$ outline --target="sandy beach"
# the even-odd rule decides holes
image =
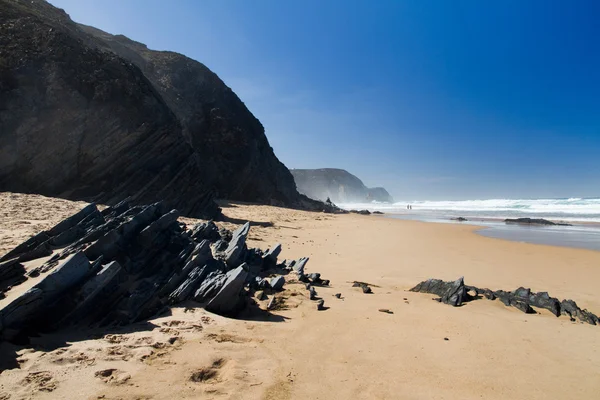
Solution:
[[[432,301],[432,295],[406,291],[427,277],[454,280],[463,275],[467,284],[494,289],[512,290],[522,286],[576,301],[583,308],[599,313],[600,252],[511,242],[474,235],[474,226],[429,223],[393,219],[382,216],[334,215],[299,211],[269,206],[224,203],[223,212],[232,221],[252,221],[248,245],[265,249],[276,243],[283,244],[282,258],[310,257],[306,272],[320,272],[332,285],[317,291],[329,308],[318,312],[301,283],[286,284],[284,307],[271,318],[228,319],[191,306],[174,308],[171,315],[112,332],[63,332],[32,339],[35,349],[1,343],[1,357],[16,351],[19,368],[4,370],[0,375],[0,399],[51,398],[104,399],[165,399],[186,398],[259,399],[501,399],[512,398],[545,399],[595,399],[600,389],[600,328],[544,313],[524,314],[497,301],[480,300],[455,308]],[[86,205],[42,196],[1,193],[0,198],[0,253],[4,253],[32,234],[49,227]],[[366,294],[351,285],[354,280],[372,283],[373,294]],[[393,311],[393,315],[377,311],[383,308]],[[190,225],[196,220],[181,218]],[[218,225],[236,226],[231,222]]]

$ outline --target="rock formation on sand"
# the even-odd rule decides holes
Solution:
[[[298,191],[303,194],[311,198],[324,201],[328,198],[335,203],[362,203],[374,201],[392,203],[393,199],[383,187],[367,188],[359,178],[342,169],[324,168],[326,169],[294,169],[290,170],[294,178]]]
[[[297,192],[292,175],[276,157],[266,138],[263,127],[231,89],[204,65],[177,53],[150,50],[144,45],[120,35],[113,36],[94,28],[75,24],[65,12],[42,0],[0,0],[0,190],[41,194],[72,199],[86,199],[113,205],[127,196],[136,204],[164,201],[188,216],[215,218],[219,212],[212,202],[212,197],[277,204],[319,210],[323,205],[312,202]]]
[[[531,225],[536,225],[559,226],[572,226],[571,224],[565,223],[558,223],[550,221],[545,219],[537,218],[523,218],[509,219],[511,218],[503,220],[506,223],[522,224]]]
[[[537,313],[532,307],[546,309],[556,316],[566,315],[574,322],[576,317],[580,321],[595,325],[600,324],[599,318],[588,310],[579,308],[576,302],[572,300],[564,300],[560,301],[556,298],[552,297],[546,292],[533,292],[528,288],[521,287],[511,292],[500,290],[495,291],[485,288],[481,289],[473,286],[468,286],[464,284],[464,278],[462,277],[453,282],[447,282],[437,279],[429,279],[420,283],[411,289],[412,292],[430,293],[439,296],[438,301],[454,306],[460,306],[466,302],[478,299],[482,296],[489,300],[499,299],[504,305],[514,307],[526,313]]]
[[[282,248],[278,244],[267,252],[247,248],[246,240],[250,227],[248,222],[233,232],[218,228],[212,221],[200,223],[190,229],[178,220],[179,212],[161,203],[144,206],[132,206],[125,201],[100,212],[93,203],[48,230],[35,235],[0,258],[0,298],[6,298],[0,312],[0,339],[13,340],[38,332],[48,332],[72,325],[93,327],[98,326],[125,325],[149,318],[167,310],[169,306],[186,301],[194,301],[209,311],[224,315],[235,315],[251,302],[249,294],[258,289],[272,292],[282,290],[287,281],[280,275],[289,273],[296,265],[297,280],[322,285],[329,284],[316,273],[305,275],[304,270],[308,258],[277,264],[277,258]],[[24,263],[43,257],[42,262],[32,266]],[[17,289],[26,281],[26,291]]]

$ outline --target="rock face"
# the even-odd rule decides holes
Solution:
[[[566,300],[560,301],[556,298],[550,297],[547,292],[542,292],[534,293],[528,288],[521,287],[511,292],[500,290],[495,291],[485,288],[480,288],[465,285],[462,277],[453,282],[447,282],[437,279],[429,279],[420,283],[411,289],[412,292],[429,293],[439,296],[438,301],[454,306],[460,306],[465,302],[478,299],[482,296],[489,300],[499,299],[504,305],[514,307],[525,313],[533,314],[537,312],[532,307],[546,309],[556,316],[566,315],[570,317],[574,322],[577,317],[580,321],[594,325],[600,325],[600,319],[594,314],[585,309],[581,310],[573,300]]]
[[[218,216],[219,211],[212,197],[321,208],[298,194],[291,174],[273,153],[262,126],[230,88],[202,64],[177,53],[152,51],[142,44],[119,35],[114,36],[93,28],[76,24],[62,11],[42,0],[0,0],[0,178],[0,190],[39,193],[45,195],[115,204],[130,195],[130,203],[141,204],[162,200],[185,215],[210,219]]]
[[[211,222],[198,224],[190,229],[176,220],[180,212],[168,208],[163,202],[144,206],[133,206],[127,203],[120,203],[101,212],[93,204],[47,231],[40,233],[4,256],[0,265],[0,297],[7,297],[0,311],[0,339],[12,340],[20,334],[58,329],[75,324],[85,326],[125,325],[151,317],[171,305],[190,300],[205,304],[206,310],[225,315],[234,315],[246,305],[247,295],[276,268],[283,269],[284,265],[275,266],[276,255],[281,249],[278,244],[266,259],[260,249],[248,249],[245,243],[250,227],[247,223],[233,233],[218,228]],[[54,254],[39,266],[26,268],[19,260],[38,248],[44,248]],[[24,293],[9,287],[38,276],[39,282]],[[216,242],[228,240],[235,250],[233,256],[228,252],[212,252]],[[274,290],[282,290],[286,280],[280,275],[271,284]],[[44,252],[34,254],[39,258],[49,255]],[[302,269],[308,259],[301,259]],[[62,238],[57,246],[57,238]]]
[[[341,169],[325,168],[327,169],[294,169],[290,170],[294,178],[298,191],[303,194],[311,198],[324,201],[328,198],[335,203],[362,203],[374,201],[385,202],[393,202],[393,199],[385,189],[380,187],[374,188],[367,188],[360,179],[346,171]]]

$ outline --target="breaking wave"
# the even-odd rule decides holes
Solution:
[[[422,213],[452,216],[502,218],[529,217],[569,220],[592,221],[600,222],[600,198],[568,198],[566,199],[499,199],[477,200],[447,201],[401,201],[393,204],[377,203],[349,204],[341,204],[340,206],[346,209],[368,209],[372,211],[377,210],[390,213],[407,213],[406,207],[409,203],[412,207],[412,213],[422,212]]]

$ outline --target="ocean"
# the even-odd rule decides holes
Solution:
[[[367,209],[371,211],[381,211],[386,213],[401,214],[411,213],[420,214],[434,218],[449,218],[456,217],[494,219],[517,218],[522,217],[543,218],[555,221],[565,221],[600,222],[600,198],[566,198],[564,199],[499,199],[477,200],[445,201],[400,201],[392,204],[388,203],[356,203],[340,204],[339,206],[345,209]],[[412,211],[407,210],[408,203],[412,206]]]
[[[467,224],[478,225],[482,227],[477,233],[484,236],[514,241],[548,245],[572,247],[594,250],[600,250],[600,198],[568,198],[564,199],[504,199],[445,201],[402,201],[394,203],[365,203],[339,204],[343,209],[367,209],[371,211],[382,211],[389,217],[443,223],[458,223],[451,218],[462,217],[467,218]],[[574,226],[546,226],[506,224],[502,221],[507,218],[519,218],[521,217],[542,218],[556,222],[564,221]],[[412,210],[407,210],[408,203],[412,206]]]

